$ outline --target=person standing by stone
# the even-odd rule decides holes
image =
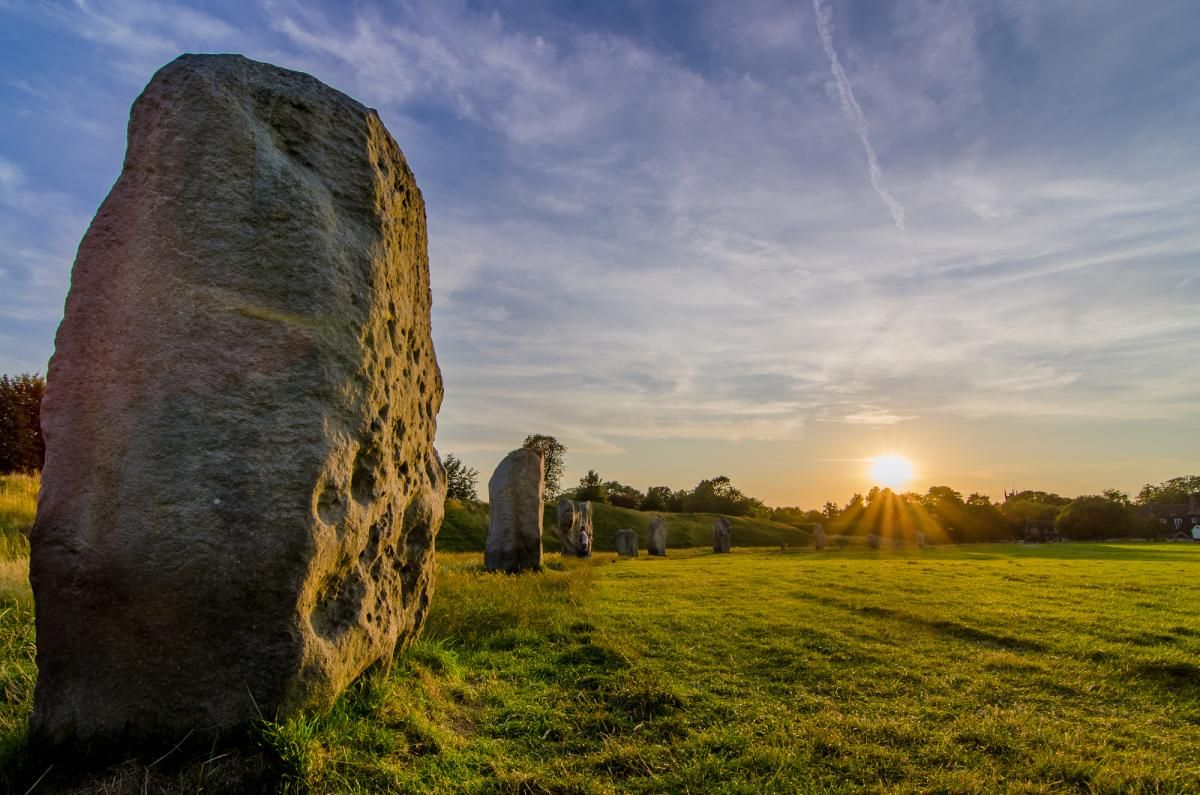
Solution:
[[[731,524],[727,518],[723,517],[719,517],[714,521],[713,528],[713,553],[729,553],[731,550]]]
[[[443,386],[430,335],[430,292],[424,200],[403,154],[375,111],[306,74],[232,55],[185,55],[159,70],[131,108],[125,164],[78,249],[41,415],[47,452],[29,565],[36,607],[38,677],[30,728],[34,743],[93,747],[197,739],[332,705],[347,683],[418,636],[432,597],[435,539],[442,519],[447,480],[433,445]]]
[[[661,516],[657,516],[649,525],[647,547],[649,555],[656,556],[666,556],[667,552],[667,524],[665,519]]]
[[[509,453],[499,464],[489,481],[489,527],[485,552],[485,567],[490,571],[517,572],[540,569],[543,561],[542,537],[543,523],[544,480],[543,459],[537,451],[529,448],[520,448]]]

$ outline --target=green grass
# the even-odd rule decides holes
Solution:
[[[620,561],[604,551],[588,562],[548,555],[544,572],[513,577],[484,572],[478,554],[486,535],[487,507],[450,503],[438,545],[472,551],[439,555],[438,585],[425,634],[410,652],[359,681],[329,713],[262,725],[253,741],[236,748],[182,750],[163,760],[158,753],[81,775],[65,760],[37,760],[24,745],[35,677],[33,614],[23,531],[31,524],[37,480],[7,477],[0,480],[0,536],[9,559],[0,561],[0,789],[22,791],[49,769],[41,785],[81,792],[210,791],[615,793],[620,792],[1196,792],[1200,782],[1200,547],[1168,544],[988,545],[880,552],[857,546],[814,553],[800,531],[775,523],[735,520],[733,556],[677,547],[710,543],[712,515],[668,515],[673,549],[669,558]],[[618,527],[633,527],[643,538],[652,514],[596,505],[597,546],[608,547]]]
[[[319,792],[915,792],[1196,792],[1200,786],[1200,548],[1166,544],[1064,544],[1035,547],[1007,545],[878,552],[856,547],[828,552],[740,550],[729,556],[682,550],[668,557],[618,561],[607,553],[585,562],[549,556],[543,573],[517,576],[485,573],[475,553],[440,555],[437,591],[424,637],[389,670],[378,670],[355,685],[330,714],[265,725],[261,737],[281,788]],[[33,680],[27,593],[9,592],[1,608],[26,605],[3,618],[3,736],[20,736]],[[193,781],[195,761],[174,770],[164,762],[157,775]]]
[[[681,549],[711,545],[713,523],[718,514],[694,513],[666,513],[644,512],[602,504],[593,504],[594,549],[598,551],[614,551],[614,534],[617,529],[630,528],[637,532],[641,549],[645,550],[649,523],[657,516],[663,516],[668,524],[668,548]],[[438,549],[446,551],[483,551],[486,542],[488,523],[488,510],[485,504],[447,500],[445,519],[437,541]],[[729,517],[733,525],[732,534],[734,547],[778,547],[783,544],[798,546],[810,543],[810,534],[797,528],[768,520],[745,517]],[[557,517],[555,505],[547,505],[544,514],[544,548],[552,553],[561,550],[553,530]]]
[[[0,561],[27,557],[29,552],[28,533],[32,526],[36,510],[36,501],[41,479],[38,475],[0,475]]]

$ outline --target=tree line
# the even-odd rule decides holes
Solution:
[[[561,486],[566,448],[551,435],[528,435],[522,446],[540,451],[545,466],[547,501],[565,497],[651,512],[672,513],[715,513],[762,518],[809,530],[819,523],[831,535],[873,536],[910,542],[921,533],[928,542],[965,543],[1021,539],[1031,521],[1052,527],[1063,537],[1075,540],[1159,536],[1171,531],[1149,515],[1149,505],[1188,503],[1189,495],[1200,492],[1200,476],[1181,476],[1156,484],[1145,484],[1134,499],[1119,490],[1107,489],[1100,494],[1065,497],[1052,492],[1028,490],[1005,495],[1004,502],[994,502],[988,495],[973,493],[966,495],[948,486],[932,486],[924,494],[873,487],[868,493],[854,493],[844,505],[828,501],[819,509],[806,509],[796,506],[771,508],[759,499],[742,493],[725,474],[703,480],[690,490],[651,485],[644,491],[615,480],[605,480],[596,470],[589,470],[572,489]],[[449,479],[449,498],[477,501],[478,472],[450,453],[444,459]]]
[[[45,389],[45,380],[39,374],[22,374],[16,376],[0,375],[0,473],[41,471],[44,461],[44,445],[40,425],[40,408]]]

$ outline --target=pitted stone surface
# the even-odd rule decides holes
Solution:
[[[581,538],[583,532],[587,532],[587,537],[594,543],[593,518],[593,510],[591,501],[577,502],[564,497],[559,500],[557,507],[557,522],[555,528],[555,533],[560,543],[562,554],[567,555],[580,556],[586,554],[582,547]]]
[[[485,567],[491,571],[515,572],[540,569],[542,562],[543,505],[545,489],[542,457],[533,449],[521,448],[509,453],[500,463],[489,481],[489,529],[485,552]]]
[[[445,477],[432,443],[443,386],[430,335],[430,295],[424,203],[405,158],[375,112],[308,75],[235,56],[188,56],[160,69],[133,106],[124,169],[80,245],[41,414],[48,448],[37,520],[32,533],[31,579],[36,599],[38,679],[31,729],[36,740],[55,743],[154,742],[329,706],[350,681],[418,634],[432,594],[434,539],[442,519]]]

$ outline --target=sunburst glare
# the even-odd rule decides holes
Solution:
[[[902,455],[892,453],[872,457],[868,473],[873,482],[879,486],[899,490],[903,488],[914,476],[914,468],[911,462]]]

